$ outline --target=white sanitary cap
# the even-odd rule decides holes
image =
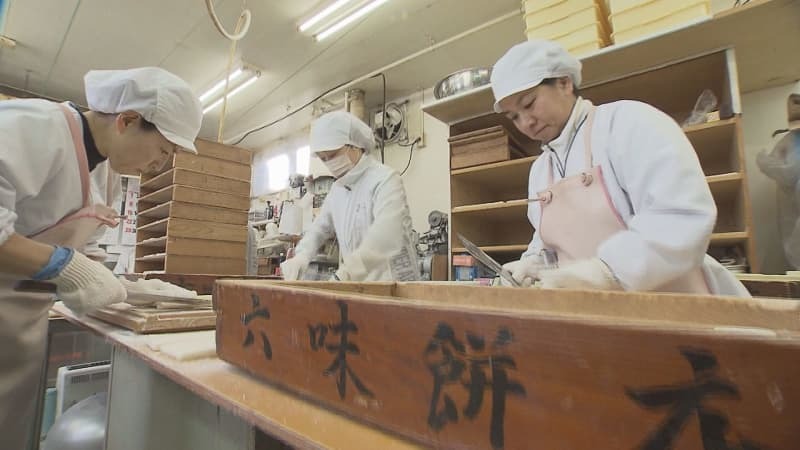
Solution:
[[[89,109],[103,113],[114,114],[130,111],[138,112],[146,121],[154,124],[158,130],[168,141],[189,152],[197,154],[194,142],[200,130],[203,115],[201,104],[189,85],[179,77],[163,69],[155,67],[145,67],[126,70],[94,70],[87,73],[84,78],[86,96]]]
[[[506,52],[495,64],[491,76],[491,85],[495,99],[494,110],[499,113],[503,112],[499,105],[500,101],[510,96],[538,86],[544,79],[569,76],[572,80],[575,87],[580,87],[582,63],[569,53],[558,43],[546,40],[530,40],[516,45]]]
[[[323,115],[316,120],[311,127],[310,140],[310,151],[314,153],[337,150],[346,145],[357,147],[369,152],[373,150],[375,143],[372,129],[357,117],[345,111],[335,111]]]

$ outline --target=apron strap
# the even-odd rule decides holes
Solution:
[[[90,200],[90,186],[88,162],[82,134],[78,123],[69,107],[59,103],[59,105],[66,120],[73,140],[73,146],[77,160],[81,183],[83,208],[89,206]]]
[[[116,180],[114,180],[114,175],[109,162],[107,169],[106,191],[106,195],[105,204],[109,206],[113,206],[114,197],[113,199],[114,185],[112,182]]]
[[[585,149],[584,158],[585,164],[585,169],[588,170],[592,169],[593,165],[592,148],[592,136],[593,124],[595,115],[596,107],[593,106],[590,110],[588,114],[585,133],[584,138]]]

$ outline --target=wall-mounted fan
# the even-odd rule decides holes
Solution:
[[[388,144],[401,141],[407,137],[407,127],[405,119],[405,113],[402,107],[395,103],[386,104],[385,111],[385,116],[383,108],[375,113],[373,123],[373,130],[376,139],[379,143]]]

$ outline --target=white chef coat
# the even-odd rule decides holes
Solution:
[[[705,253],[716,221],[716,206],[694,149],[679,125],[667,115],[652,106],[637,101],[619,101],[597,106],[591,138],[594,164],[602,167],[611,201],[628,228],[610,237],[598,247],[597,256],[607,264],[627,290],[644,291],[656,288],[701,265],[712,293],[719,295],[749,296],[748,292],[738,280],[715,260]],[[567,151],[572,132],[592,107],[588,100],[579,100],[560,136],[542,149],[555,152],[566,167],[565,176],[577,175],[584,170],[583,151],[587,137],[586,128],[580,127],[568,156]],[[529,197],[534,198],[547,188],[549,158],[538,158],[532,166],[529,177]],[[538,228],[542,209],[538,202],[530,202],[527,215],[534,228]],[[544,246],[536,231],[523,258],[538,254]],[[558,181],[562,175],[554,169],[554,180]]]
[[[41,99],[0,101],[0,196],[0,244],[4,243],[13,232],[25,235],[32,235],[54,224],[67,215],[82,207],[81,183],[73,142],[68,125],[59,104]],[[106,203],[106,183],[108,179],[108,162],[102,162],[91,172],[92,203]],[[112,171],[112,183],[120,183],[120,176]],[[118,198],[121,187],[114,185],[113,195]],[[70,111],[80,123],[80,115],[70,107]]]
[[[412,281],[420,279],[410,213],[402,180],[394,170],[376,161],[369,154],[364,154],[354,168],[333,184],[318,217],[298,245],[296,252],[312,258],[324,242],[335,235],[339,244],[342,263],[337,274],[341,280],[366,281]]]

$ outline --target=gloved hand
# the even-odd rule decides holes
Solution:
[[[542,288],[549,289],[563,288],[570,289],[624,290],[622,286],[609,267],[600,259],[595,257],[590,259],[581,260],[555,269],[543,270],[539,273]]]
[[[299,280],[302,274],[306,269],[310,263],[310,259],[307,255],[300,253],[302,254],[297,254],[292,258],[285,261],[280,265],[284,280],[291,281]]]
[[[104,306],[125,301],[127,297],[126,290],[120,281],[110,270],[100,263],[92,260],[78,252],[74,252],[70,260],[56,276],[48,280],[54,283],[57,288],[57,296],[65,305],[78,314],[83,314]]]
[[[530,287],[534,280],[538,279],[539,272],[546,268],[543,258],[538,255],[533,256],[524,257],[519,260],[508,263],[503,265],[503,269],[511,273],[513,279],[519,283],[524,287]],[[511,286],[511,283],[501,277],[501,286]]]

